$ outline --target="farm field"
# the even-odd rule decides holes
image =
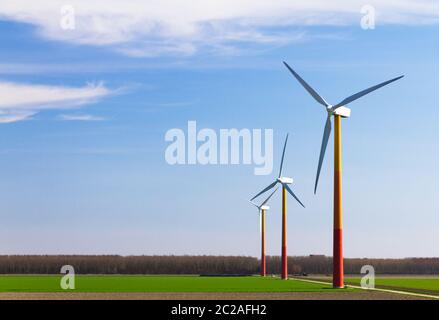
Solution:
[[[262,278],[258,276],[226,277],[217,276],[167,275],[148,276],[140,275],[76,275],[75,282],[75,290],[63,290],[60,286],[61,275],[1,275],[0,280],[0,299],[71,299],[75,300],[90,299],[133,299],[137,300],[150,299],[181,299],[185,300],[222,299],[238,300],[245,299],[266,300],[270,299],[315,300],[357,300],[418,299],[418,297],[364,290],[356,288],[338,289],[332,289],[331,279],[326,277],[306,277],[302,280],[318,280],[328,282],[327,284],[309,282],[298,279],[292,279],[285,281],[275,277]],[[439,277],[380,277],[376,279],[376,287],[423,294],[439,295]],[[360,278],[354,277],[346,277],[346,284],[360,285]]]
[[[439,276],[377,276],[375,280],[375,287],[379,288],[404,291],[416,293],[428,294],[435,295],[439,296]],[[361,278],[353,277],[346,277],[344,282],[348,285],[360,285]],[[330,281],[330,278],[324,277],[326,278],[319,278],[319,280]]]
[[[192,276],[100,276],[77,275],[75,281],[75,292],[241,292],[245,293],[256,292],[324,292],[339,291],[341,290],[332,289],[330,285],[310,283],[295,280],[283,281],[277,278],[261,278],[257,276],[239,277],[214,277]],[[60,287],[60,276],[26,276],[7,275],[0,277],[0,292],[64,292]],[[343,289],[343,292],[359,291],[357,289]]]

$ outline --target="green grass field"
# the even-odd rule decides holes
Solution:
[[[257,276],[249,277],[210,277],[188,276],[106,276],[77,275],[75,280],[76,292],[152,292],[265,292],[269,293],[280,292],[332,292],[341,290],[331,288],[330,282],[326,285],[295,280],[283,281],[278,278],[261,278]],[[0,277],[0,292],[64,292],[60,286],[61,276],[56,275],[50,276],[5,275]],[[439,277],[424,278],[420,277],[376,277],[376,287],[426,294],[439,295]],[[345,284],[360,285],[360,278],[350,278],[345,278]],[[343,289],[343,292],[362,291],[359,289]],[[329,279],[320,279],[328,282]]]
[[[77,276],[75,282],[76,292],[330,292],[335,290],[329,285],[309,283],[295,280],[283,281],[277,278],[243,277],[209,277],[187,276]],[[60,276],[12,276],[0,276],[0,292],[58,292],[65,291],[60,288]],[[355,289],[342,289],[347,292],[353,291]]]
[[[430,294],[439,296],[439,277],[417,277],[413,276],[401,277],[393,277],[377,276],[375,280],[375,288],[391,289],[411,292],[418,293]],[[355,278],[345,277],[345,284],[360,285],[361,278]],[[331,280],[325,277],[324,281],[329,281]]]
[[[376,288],[383,288],[399,290],[414,292],[434,294],[435,295],[439,295],[439,278],[435,278],[407,277],[403,278],[383,277],[377,277],[375,281]],[[347,278],[346,281],[347,284],[351,284],[360,285],[360,278]]]

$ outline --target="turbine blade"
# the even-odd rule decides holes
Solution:
[[[283,62],[284,64],[293,75],[299,82],[308,92],[316,101],[326,107],[330,105],[313,89],[313,88],[295,72],[286,62]]]
[[[326,122],[324,130],[324,132],[321,147],[316,177],[315,184],[314,194],[316,194],[316,192],[318,184],[320,174],[323,160],[325,155],[325,153],[330,135],[331,133],[331,121],[330,116],[328,116]]]
[[[304,209],[306,207],[303,204],[294,193],[286,183],[285,185],[284,185],[287,190],[299,203]]]
[[[259,206],[253,202],[249,200],[250,203],[259,209]]]
[[[259,221],[260,237],[262,237],[262,212],[260,209],[259,214],[260,217]]]
[[[363,96],[368,94],[380,88],[398,80],[404,77],[405,76],[399,76],[399,77],[389,80],[369,88],[355,94],[346,98],[342,101],[334,106],[333,109],[334,110],[339,107],[346,105],[362,97]]]
[[[289,135],[287,134],[284,145],[281,161],[279,173],[279,176],[277,177],[281,177],[283,166],[284,159],[286,147],[287,145],[288,137]]]
[[[261,207],[265,205],[276,192],[278,189],[277,187],[269,196],[260,206]]]
[[[279,182],[277,181],[275,181],[263,190],[260,192],[249,201],[251,201],[258,197],[262,194],[271,189]]]

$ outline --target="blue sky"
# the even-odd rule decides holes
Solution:
[[[71,31],[57,29],[59,7],[46,1],[26,7],[19,1],[0,7],[0,126],[2,141],[0,149],[0,252],[6,254],[47,253],[188,254],[259,255],[259,221],[256,211],[246,200],[272,181],[273,176],[254,176],[252,166],[170,166],[165,161],[165,132],[172,128],[186,129],[188,120],[196,120],[199,128],[269,128],[275,131],[274,159],[276,172],[285,133],[290,132],[284,173],[295,178],[294,190],[308,207],[304,210],[289,198],[288,225],[289,255],[316,254],[332,255],[332,139],[323,167],[318,194],[313,196],[313,187],[325,116],[324,111],[303,89],[282,65],[283,59],[296,69],[326,100],[335,103],[347,96],[379,82],[404,74],[404,79],[353,103],[351,119],[343,121],[344,209],[344,250],[347,257],[383,257],[438,256],[439,222],[437,196],[438,120],[439,46],[437,42],[439,7],[429,0],[409,8],[390,3],[377,4],[377,25],[373,31],[360,28],[360,1],[335,1],[331,6],[311,0],[309,7],[302,7],[293,1],[291,15],[279,9],[288,8],[289,1],[282,1],[283,6],[264,13],[264,1],[256,1],[253,11],[245,1],[204,4],[198,8],[207,17],[203,20],[195,14],[180,18],[178,23],[147,2],[123,9],[121,16],[99,3],[92,7],[81,1],[74,2],[78,29]],[[275,195],[267,221],[267,250],[270,255],[280,255],[280,195]],[[89,24],[88,16],[95,16],[100,23]],[[163,1],[163,12],[170,3]],[[147,31],[137,31],[141,24]]]

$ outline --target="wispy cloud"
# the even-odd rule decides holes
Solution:
[[[81,107],[84,105],[94,103],[100,99],[113,93],[114,92],[107,88],[102,83],[94,84],[88,84],[83,87],[73,87],[59,86],[41,85],[6,82],[0,82],[0,123],[14,122],[27,119],[44,110],[63,110]]]
[[[296,31],[298,26],[359,25],[362,14],[361,9],[365,4],[373,6],[376,10],[378,24],[404,24],[413,25],[439,23],[439,2],[435,0],[421,0],[417,1],[405,0],[346,0],[310,0],[306,1],[290,0],[208,0],[198,1],[176,0],[133,0],[129,1],[111,0],[69,0],[75,12],[75,30],[63,30],[60,25],[62,15],[61,8],[67,3],[63,0],[48,0],[42,1],[15,0],[3,2],[0,11],[0,18],[36,25],[39,35],[47,39],[94,46],[107,46],[124,54],[137,57],[145,57],[161,55],[192,55],[202,50],[217,51],[234,54],[241,43],[251,43],[261,45],[281,45],[302,39],[304,33]]]
[[[95,116],[96,115],[84,114],[63,114],[59,116],[60,119],[66,121],[100,121],[107,120],[103,117]]]

